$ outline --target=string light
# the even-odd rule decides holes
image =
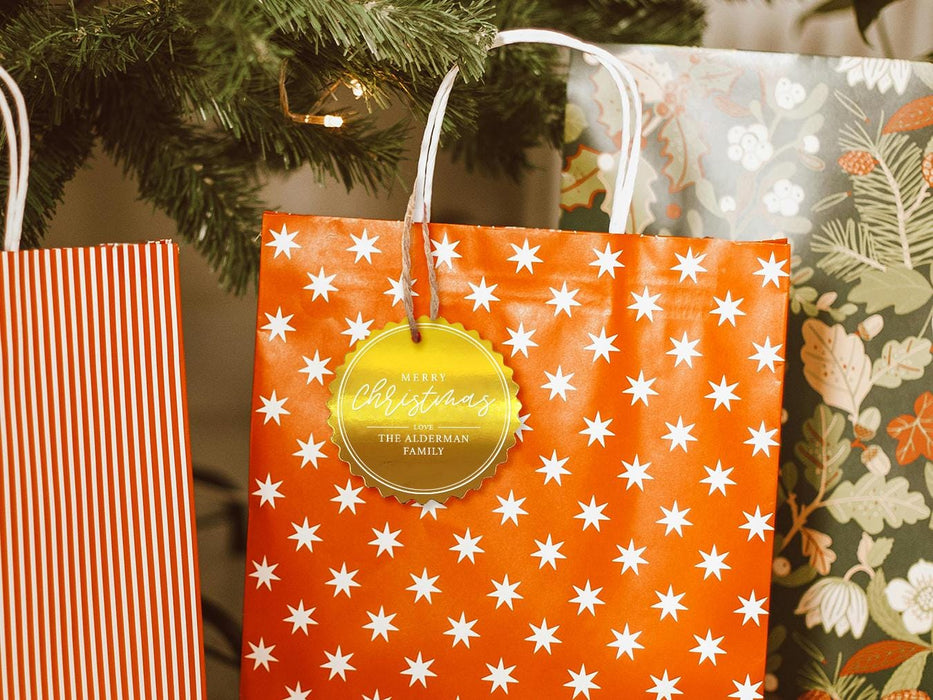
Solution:
[[[366,91],[365,87],[361,84],[359,80],[355,78],[350,80],[348,84],[354,97],[358,99],[364,95]]]
[[[284,115],[296,123],[322,126],[326,128],[340,128],[346,123],[342,116],[334,114],[295,113],[290,110],[288,96],[285,83],[287,64],[287,60],[283,60],[280,70],[279,81],[279,90],[280,104]],[[356,81],[361,91],[364,87]],[[314,108],[320,107],[320,101]],[[333,88],[328,93],[332,93]]]

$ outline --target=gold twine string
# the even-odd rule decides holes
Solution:
[[[280,104],[283,114],[295,123],[319,125],[329,128],[338,128],[344,125],[344,119],[340,115],[330,114],[320,115],[313,113],[322,106],[324,101],[335,91],[339,83],[334,83],[313,107],[311,113],[294,113],[290,109],[286,85],[288,59],[283,59],[281,64],[278,84]]]
[[[421,335],[415,318],[412,288],[411,259],[411,235],[413,220],[415,197],[414,192],[409,200],[402,226],[401,255],[401,263],[402,271],[401,278],[403,301],[412,341],[418,344],[421,340]],[[429,229],[427,223],[422,220],[421,225],[423,247],[427,264],[430,293],[430,316],[432,320],[438,317],[439,310],[439,296],[436,270],[431,252]]]

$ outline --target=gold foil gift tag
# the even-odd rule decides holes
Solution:
[[[407,324],[391,323],[373,334],[347,355],[330,386],[330,422],[340,458],[349,464],[351,472],[362,477],[366,484],[403,503],[413,500],[423,503],[462,496],[469,490],[479,488],[484,479],[493,475],[515,442],[515,433],[519,425],[518,387],[501,355],[493,350],[491,343],[456,323],[423,317],[418,322],[422,342],[413,343]]]

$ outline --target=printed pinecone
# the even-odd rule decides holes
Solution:
[[[923,691],[914,689],[909,689],[907,690],[899,690],[888,694],[882,697],[881,700],[931,700],[930,695]]]
[[[840,167],[851,175],[867,175],[873,171],[877,162],[873,156],[866,151],[860,151],[852,150],[842,154],[838,160]]]
[[[926,153],[922,161],[922,174],[925,181],[930,187],[933,187],[933,151]]]

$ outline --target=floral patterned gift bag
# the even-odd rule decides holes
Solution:
[[[784,343],[790,252],[785,242],[754,243],[620,235],[634,184],[639,139],[623,134],[620,147],[636,154],[615,187],[616,207],[610,234],[429,224],[433,163],[455,69],[442,83],[426,128],[409,220],[404,223],[267,213],[263,221],[250,472],[251,487],[242,683],[244,698],[481,698],[758,697],[763,680],[783,367],[778,352]],[[529,40],[572,46],[596,56],[621,97],[626,131],[640,132],[640,108],[631,109],[626,69],[602,50],[552,32],[523,30],[500,33],[495,46]],[[410,264],[410,234],[424,235],[431,259]]]
[[[933,65],[865,58],[829,58],[652,46],[613,48],[633,72],[645,101],[644,149],[630,214],[635,232],[682,232],[741,240],[765,235],[790,236],[793,246],[788,343],[773,352],[787,363],[784,439],[776,525],[767,688],[778,698],[923,700],[933,686],[931,631],[933,624],[933,396],[930,379],[933,293]],[[602,75],[576,59],[569,86],[562,226],[606,229],[612,172],[601,155],[614,149],[620,134],[616,99]]]

